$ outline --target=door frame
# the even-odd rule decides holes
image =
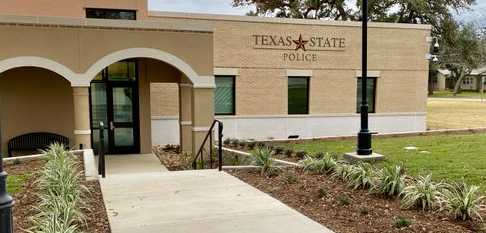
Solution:
[[[105,83],[105,89],[107,105],[107,125],[105,125],[105,130],[108,130],[108,138],[104,138],[108,141],[108,147],[105,149],[107,154],[139,154],[141,149],[140,130],[140,118],[139,83],[139,65],[137,60],[131,59],[119,61],[131,61],[135,62],[135,73],[136,77],[134,82],[120,81],[110,81],[107,77],[107,67],[101,71],[103,79],[102,81],[92,80],[91,83]],[[114,118],[113,103],[113,87],[131,87],[133,91],[133,126],[134,146],[128,147],[114,147],[114,130],[110,130],[110,122],[112,122]],[[92,122],[93,118],[92,113],[92,106],[91,85],[90,83],[89,92],[89,107],[90,111],[89,114],[91,131],[98,130],[98,127],[94,128]],[[94,143],[93,133],[91,133],[91,140],[92,148],[94,148]]]

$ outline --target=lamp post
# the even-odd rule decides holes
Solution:
[[[372,154],[372,134],[369,130],[368,109],[369,109],[367,95],[367,83],[368,69],[367,65],[368,35],[368,0],[362,0],[362,59],[361,92],[360,121],[361,128],[358,134],[358,145],[357,154],[361,156],[367,156]]]
[[[1,142],[0,145],[0,233],[13,233],[13,219],[12,208],[14,204],[14,200],[7,192],[6,182],[7,180],[7,173],[3,169],[3,158],[1,148]],[[1,128],[1,117],[0,119],[0,130]]]

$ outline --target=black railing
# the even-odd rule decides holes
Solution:
[[[98,155],[98,172],[104,179],[106,176],[105,157],[104,138],[104,123],[101,121],[100,120],[99,127],[99,136]]]
[[[206,161],[204,157],[204,152],[207,152],[206,147],[209,139],[209,165],[208,169],[213,169],[214,161],[214,153],[213,148],[214,150],[213,141],[213,132],[216,125],[218,125],[218,148],[217,152],[218,164],[218,170],[222,172],[223,160],[222,142],[223,132],[223,123],[218,120],[214,120],[209,130],[198,151],[193,161],[193,167],[196,171],[198,168],[205,169]]]

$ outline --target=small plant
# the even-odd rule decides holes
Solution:
[[[397,196],[402,192],[405,185],[404,178],[404,173],[402,167],[398,165],[394,166],[388,166],[384,168],[380,171],[376,173],[377,179],[375,184],[372,190],[385,195],[392,196]]]
[[[265,143],[261,142],[259,142],[256,144],[258,148],[260,148],[267,147]]]
[[[319,188],[318,191],[318,198],[321,199],[327,197],[328,193],[327,192],[324,188]]]
[[[274,148],[274,150],[276,155],[279,155],[283,153],[285,149],[282,147],[281,147],[278,146]]]
[[[373,186],[376,182],[376,172],[374,168],[371,164],[367,163],[361,163],[356,166],[352,166],[348,178],[345,180],[348,182],[349,186],[353,187],[355,189],[361,188],[365,189],[369,189],[373,187]]]
[[[298,180],[296,176],[292,174],[287,174],[285,177],[286,182],[289,184],[293,184],[297,183]]]
[[[429,210],[438,207],[438,201],[442,195],[442,191],[446,185],[443,183],[437,183],[432,181],[432,175],[428,175],[426,176],[421,176],[415,180],[409,185],[404,188],[401,194],[402,198],[401,205],[404,208],[420,208],[423,210]]]
[[[306,157],[307,153],[304,151],[297,151],[296,153],[296,157],[300,159],[304,159]]]
[[[361,207],[360,210],[360,214],[363,215],[368,215],[369,213],[369,209],[366,207]]]
[[[401,229],[407,227],[409,227],[412,223],[413,222],[409,219],[405,217],[399,216],[399,217],[395,219],[395,224],[394,224],[396,228]]]
[[[251,157],[252,155],[254,165],[261,167],[261,174],[264,175],[270,176],[275,174],[277,169],[274,165],[274,161],[272,157],[272,153],[270,149],[267,147],[260,147],[251,152]]]
[[[350,200],[348,196],[346,195],[343,195],[339,196],[338,200],[340,205],[345,206],[349,205],[350,204]]]
[[[304,171],[308,171],[313,172],[320,174],[326,174],[334,171],[336,167],[337,163],[332,157],[328,155],[320,159],[317,159],[310,156],[305,156],[305,159],[304,159],[299,162],[303,167]]]
[[[241,148],[245,148],[247,144],[247,142],[243,140],[242,139],[239,143],[239,145]]]
[[[473,185],[469,185],[463,182],[459,182],[448,186],[444,191],[442,200],[443,208],[447,211],[456,219],[467,220],[477,218],[482,220],[481,216],[479,212],[481,202],[485,197],[480,195],[480,191],[478,186]]]
[[[223,142],[223,143],[225,146],[229,146],[231,143],[232,139],[230,138],[226,138]]]
[[[284,153],[288,158],[292,157],[293,153],[294,153],[293,150],[289,149],[287,149],[287,151],[286,149]]]
[[[340,164],[338,163],[335,168],[335,170],[332,176],[340,179],[345,182],[348,182],[349,179],[353,169],[353,166],[348,164]]]
[[[316,153],[314,157],[318,159],[324,158],[326,155],[327,154],[323,152],[320,152]]]

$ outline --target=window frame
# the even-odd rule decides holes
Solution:
[[[231,113],[217,113],[216,110],[216,91],[217,87],[216,85],[214,96],[214,114],[217,116],[232,116],[236,115],[236,75],[215,75],[215,82],[216,84],[216,79],[219,78],[223,77],[226,78],[231,78],[232,80],[233,85],[232,86],[232,93],[233,105]]]
[[[93,19],[100,19],[117,20],[137,20],[137,10],[129,9],[118,9],[100,8],[85,8],[85,14],[86,18]],[[129,12],[134,14],[134,18],[132,19],[127,19],[103,18],[99,18],[89,17],[88,12],[88,11],[93,10],[108,12]]]
[[[372,80],[373,80],[373,107],[371,110],[369,107],[368,111],[369,114],[373,114],[376,113],[377,92],[377,85],[378,77],[374,76],[370,77],[367,77],[368,81],[371,79]],[[361,111],[359,104],[358,106],[358,95],[361,94],[357,92],[356,101],[356,113],[360,115]],[[358,78],[357,76],[356,89],[356,90],[358,90],[358,81],[362,79],[362,78],[360,75]],[[369,106],[369,104],[367,105]]]
[[[287,115],[309,115],[310,113],[310,86],[311,76],[287,76]],[[289,101],[290,97],[289,92],[289,80],[291,79],[305,79],[306,81],[306,104],[306,106],[307,104],[305,113],[291,113],[289,107]]]

